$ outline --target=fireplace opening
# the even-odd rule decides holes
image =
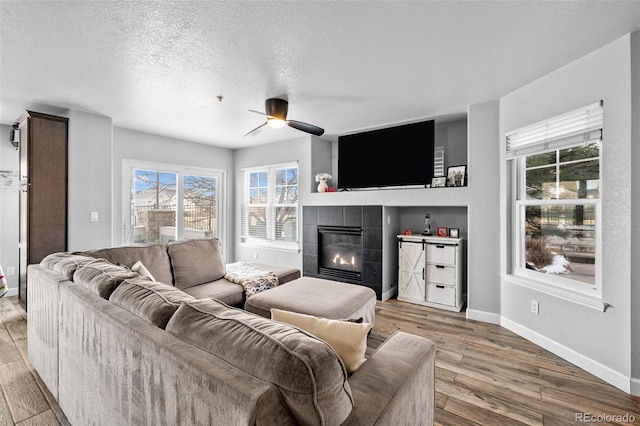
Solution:
[[[362,276],[362,230],[358,227],[336,227],[318,226],[318,252],[319,256],[318,263],[318,273],[324,276],[343,279],[359,283]]]

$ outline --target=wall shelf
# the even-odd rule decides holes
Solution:
[[[307,199],[309,205],[358,205],[377,204],[387,206],[422,206],[426,205],[433,206],[467,206],[470,202],[471,190],[467,187],[447,187],[443,188],[391,188],[367,190],[358,190],[339,192],[311,193]]]

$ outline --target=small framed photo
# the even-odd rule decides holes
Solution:
[[[447,168],[446,186],[451,187],[459,187],[466,186],[466,165],[461,165],[457,166],[451,166]]]
[[[439,237],[447,237],[448,235],[448,228],[446,227],[438,227],[436,228],[437,232],[436,235]]]
[[[431,186],[432,188],[441,187],[445,187],[447,182],[447,178],[444,176],[440,177],[433,177],[431,182]]]
[[[450,228],[449,231],[449,237],[452,238],[459,238],[459,229],[457,228]]]

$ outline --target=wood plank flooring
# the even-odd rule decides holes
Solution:
[[[376,332],[389,333],[400,330],[426,337],[436,343],[436,425],[563,425],[587,423],[592,424],[640,424],[640,398],[631,396],[581,369],[500,326],[467,320],[464,312],[450,312],[392,300],[379,302],[376,309]],[[586,416],[606,416],[605,421],[581,422]]]
[[[467,320],[464,313],[444,311],[392,300],[377,303],[376,327],[369,337],[368,354],[372,351],[392,333],[399,330],[423,336],[435,342],[438,347],[436,357],[436,406],[435,425],[535,425],[558,426],[583,423],[596,424],[640,425],[640,398],[629,395],[500,326]],[[68,425],[67,421],[50,394],[28,362],[26,349],[26,315],[19,305],[16,297],[0,298],[0,422],[1,426]],[[585,412],[593,416],[609,416],[603,421],[580,422],[575,415]],[[635,421],[629,422],[630,416],[635,416]]]
[[[17,297],[2,297],[0,303],[0,426],[56,426],[69,424],[53,397],[32,367],[28,360],[27,349],[27,329],[26,314],[19,304]]]

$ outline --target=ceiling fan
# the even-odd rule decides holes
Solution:
[[[247,136],[253,136],[261,132],[267,126],[278,128],[287,125],[295,129],[318,136],[322,135],[324,133],[324,129],[307,123],[293,120],[287,120],[288,105],[288,101],[277,98],[270,98],[265,101],[265,113],[253,110],[248,110],[250,111],[267,117],[266,122],[244,135]]]

